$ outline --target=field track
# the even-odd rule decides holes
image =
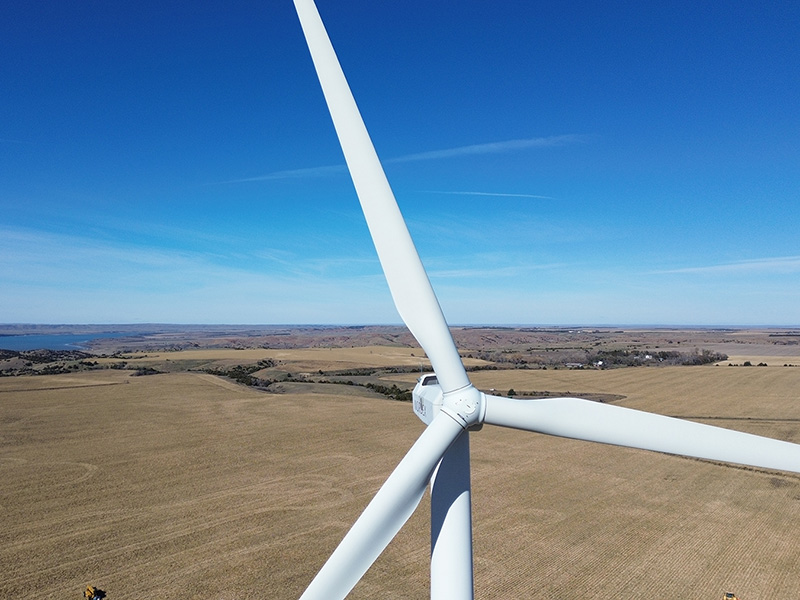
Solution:
[[[150,597],[214,599],[296,598],[423,427],[406,404],[347,387],[347,395],[263,394],[205,374],[176,373],[134,378],[126,371],[101,371],[69,375],[0,379],[0,593],[45,598],[78,598],[87,583],[105,589],[110,600]],[[596,445],[487,427],[472,437],[477,598],[485,599],[668,598],[718,600],[724,591],[735,591],[741,600],[800,597],[800,476]],[[681,367],[606,371],[487,371],[472,374],[480,388],[617,394],[621,405],[671,414],[800,442],[800,368]],[[350,598],[422,598],[427,597],[428,499],[354,591]],[[297,357],[313,369],[313,356]]]

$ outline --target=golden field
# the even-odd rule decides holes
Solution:
[[[428,368],[430,364],[422,350],[418,348],[369,346],[352,348],[323,348],[277,349],[250,348],[236,349],[227,348],[153,352],[137,352],[125,356],[136,366],[155,366],[163,369],[168,368],[168,363],[176,363],[182,368],[224,367],[239,364],[255,363],[267,359],[282,363],[288,363],[295,372],[304,370],[309,371],[371,367],[408,366],[414,367],[419,365]],[[119,357],[97,359],[102,363],[119,362]],[[470,365],[482,364],[484,361],[465,359],[465,364]]]
[[[78,598],[88,583],[102,588],[110,600],[154,597],[215,599],[297,598],[423,427],[406,403],[393,402],[359,387],[295,383],[283,394],[263,393],[205,373],[174,372],[134,378],[129,371],[104,370],[64,375],[0,378],[0,574],[0,589],[6,596],[29,595],[44,598]],[[719,464],[487,427],[472,435],[476,597],[484,599],[667,598],[718,600],[728,590],[743,600],[800,598],[800,476]],[[480,389],[613,394],[619,404],[800,442],[800,368],[708,366],[595,370],[480,371],[470,375]],[[427,597],[429,539],[427,499],[349,597],[408,599]],[[293,371],[419,364],[419,350],[377,347],[290,350],[198,350],[203,356],[151,355],[133,360],[162,365],[166,360],[224,364],[274,358]],[[415,375],[392,374],[386,380],[413,382]]]

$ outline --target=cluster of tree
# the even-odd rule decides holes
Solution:
[[[78,351],[66,351],[35,350],[31,351],[3,351],[2,358],[19,358],[24,361],[21,366],[12,366],[0,371],[0,377],[9,377],[35,375],[53,375],[100,369],[124,369],[128,364],[124,362],[101,365],[95,360],[79,360],[85,357],[92,357],[93,355]]]
[[[317,382],[339,385],[358,386],[363,387],[384,395],[393,400],[410,402],[412,399],[412,393],[410,389],[405,388],[401,388],[394,384],[387,386],[370,382],[365,383],[355,382],[352,380],[328,380],[324,379]]]
[[[0,360],[5,359],[20,358],[30,363],[41,364],[62,361],[71,361],[92,358],[93,355],[85,352],[74,350],[59,350],[38,349],[34,350],[15,351],[13,350],[0,350]]]
[[[366,383],[365,387],[384,395],[391,399],[399,401],[411,402],[412,398],[412,390],[400,388],[394,384],[387,386],[371,383]]]
[[[267,388],[274,383],[283,382],[292,382],[309,383],[307,379],[294,377],[290,372],[279,380],[261,379],[252,374],[265,367],[262,360],[258,365],[238,365],[228,368],[205,369],[204,372],[218,376],[226,377],[244,385],[263,388]],[[319,379],[316,383],[323,383],[364,387],[381,394],[393,400],[410,402],[412,398],[411,390],[398,387],[395,383],[390,386],[369,382],[363,384],[352,380],[335,380]],[[353,369],[349,374],[362,376],[375,371],[368,369]],[[337,376],[347,372],[337,372]],[[325,374],[320,370],[320,375]]]
[[[254,365],[237,365],[227,369],[216,368],[216,369],[209,368],[204,370],[204,372],[214,375],[226,377],[244,385],[259,387],[267,387],[273,383],[273,381],[259,378],[251,375],[265,367],[260,364]]]
[[[673,351],[658,351],[621,349],[601,350],[587,356],[586,363],[596,365],[601,364],[605,367],[620,366],[638,366],[651,364],[670,365],[705,365],[725,360],[729,357],[724,354],[705,349],[688,353]]]
[[[320,375],[326,374],[330,376],[350,376],[352,377],[371,376],[377,373],[379,369],[368,367],[359,368],[344,370],[334,371],[330,371],[324,374],[322,370],[318,371]]]
[[[163,372],[151,367],[139,367],[134,371],[133,376],[142,376],[153,375],[162,373]]]
[[[41,368],[35,370],[34,373],[38,375],[52,375],[75,372],[81,368],[77,364],[51,363],[53,364],[48,364]]]
[[[535,356],[526,356],[520,352],[505,350],[489,350],[487,351],[471,352],[463,356],[467,358],[474,358],[495,364],[494,368],[501,364],[503,368],[526,368],[529,363],[537,363],[541,360]],[[485,369],[491,367],[481,367]]]
[[[728,355],[703,349],[702,351],[698,352],[696,351],[685,356],[684,360],[679,364],[686,365],[700,365],[713,363],[726,360],[728,359]]]
[[[339,370],[329,371],[324,373],[320,369],[319,373],[320,375],[339,376],[373,376],[379,374],[410,373],[419,371],[419,367],[413,366],[396,366],[392,367],[367,367],[344,370]]]
[[[465,367],[465,370],[471,372],[481,371],[488,370],[497,370],[499,369],[498,365],[494,364],[489,364],[487,365],[478,365]]]

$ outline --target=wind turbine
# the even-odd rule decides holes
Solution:
[[[469,433],[488,424],[583,440],[800,473],[800,445],[673,418],[575,398],[554,398],[524,401],[485,394],[471,384],[440,307],[397,204],[313,0],[293,0],[349,170],[395,304],[402,319],[430,359],[435,375],[422,376],[413,393],[414,412],[428,425],[307,588],[300,600],[335,600],[345,598],[416,509],[429,483],[431,487],[431,599],[436,600],[463,600],[473,598]]]

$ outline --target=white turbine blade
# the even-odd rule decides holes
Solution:
[[[464,430],[455,420],[442,413],[427,427],[372,500],[303,594],[300,600],[331,600],[344,599],[389,543],[418,506],[435,468],[449,447]]]
[[[537,400],[516,400],[495,396],[485,395],[486,408],[485,423],[570,438],[766,468],[796,472],[800,472],[800,445],[764,437],[626,408],[574,398],[552,398]]]
[[[444,392],[450,392],[470,384],[440,307],[402,216],[313,0],[295,0],[295,5],[321,86],[363,211],[396,307],[406,325],[428,355]]]
[[[465,431],[449,448],[442,459],[431,481],[431,600],[470,600],[474,598],[473,575],[469,432]]]

